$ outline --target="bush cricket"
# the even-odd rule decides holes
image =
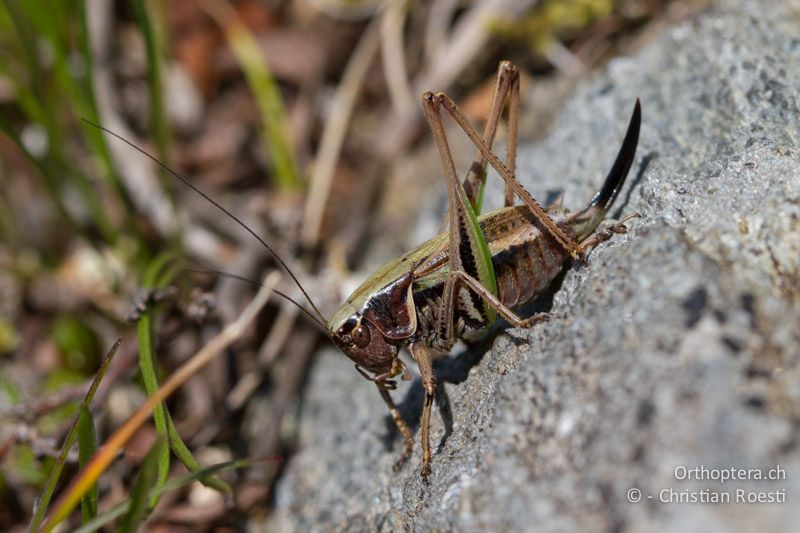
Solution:
[[[407,346],[420,371],[425,394],[421,424],[422,476],[427,478],[431,472],[431,455],[429,438],[430,414],[436,385],[431,356],[449,351],[458,338],[492,325],[499,313],[512,327],[528,328],[542,317],[519,318],[512,309],[530,301],[553,281],[569,258],[582,259],[598,243],[626,230],[624,222],[596,231],[623,184],[635,156],[640,123],[640,106],[637,100],[624,142],[604,185],[587,206],[573,213],[557,205],[542,209],[514,176],[520,72],[509,61],[500,63],[492,106],[482,138],[445,94],[424,93],[421,102],[440,153],[449,197],[448,230],[381,268],[348,298],[327,325],[334,341],[366,378],[374,381],[407,445],[395,468],[399,468],[410,454],[414,444],[409,430],[388,392],[395,387],[394,377],[409,375],[397,353],[403,345]],[[478,155],[462,185],[457,176],[442,122],[442,109],[452,116],[478,148]],[[478,217],[487,161],[495,168],[506,184],[506,207]],[[507,165],[502,164],[490,149],[507,95],[509,99],[509,131]],[[513,194],[522,199],[522,206],[513,206]]]
[[[571,259],[584,260],[593,247],[619,233],[626,233],[625,222],[638,214],[630,215],[617,224],[597,230],[622,187],[635,157],[642,111],[637,99],[621,148],[603,185],[586,207],[572,212],[558,204],[542,208],[515,177],[515,166],[519,97],[519,69],[505,60],[499,65],[491,107],[483,135],[478,133],[449,97],[441,93],[425,93],[422,97],[423,109],[438,148],[448,193],[448,230],[374,272],[327,321],[288,266],[267,243],[226,209],[148,153],[129,143],[220,209],[256,238],[290,275],[312,307],[311,313],[282,293],[310,316],[367,379],[374,382],[406,444],[394,467],[397,471],[412,454],[413,436],[389,393],[396,388],[396,378],[410,379],[410,375],[398,353],[406,346],[419,370],[425,394],[421,422],[422,476],[426,481],[431,473],[430,417],[436,386],[432,362],[435,356],[448,353],[458,338],[477,336],[501,316],[512,326],[526,329],[547,316],[520,317],[512,310],[530,301],[546,289]],[[457,122],[479,150],[462,185],[457,175],[443,125],[443,110]],[[488,162],[505,181],[505,208],[479,215]],[[507,163],[503,163],[492,151],[493,140],[508,99]],[[513,205],[515,195],[523,205]]]

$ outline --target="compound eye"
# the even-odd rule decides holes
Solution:
[[[352,331],[351,335],[354,342],[357,347],[363,348],[369,344],[370,340],[370,334],[368,328],[360,324]]]

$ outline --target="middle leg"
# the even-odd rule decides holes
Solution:
[[[421,377],[425,395],[424,400],[421,424],[421,440],[423,459],[423,463],[421,473],[426,482],[431,473],[431,459],[432,457],[430,443],[430,416],[436,389],[436,382],[433,370],[431,354],[423,342],[417,342],[409,345],[409,350],[417,363],[420,370]]]
[[[413,440],[411,432],[408,426],[402,417],[388,390],[383,386],[382,382],[375,381],[382,398],[388,407],[391,416],[397,428],[403,436],[405,444],[405,449],[394,465],[392,470],[398,471],[410,456],[413,449]]]

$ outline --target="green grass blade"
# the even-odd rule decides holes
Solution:
[[[176,456],[186,467],[191,472],[197,472],[203,469],[202,464],[196,459],[180,436],[168,411],[167,414],[167,424],[170,448]],[[222,480],[215,477],[205,476],[200,478],[201,483],[224,494],[231,495],[233,492],[229,484]]]
[[[24,3],[19,0],[5,0],[4,5],[17,37],[16,41],[20,44],[20,50],[24,56],[23,63],[31,68],[29,83],[31,91],[35,93],[41,91],[43,75],[39,59],[39,53],[36,41],[36,32],[31,23],[25,16],[22,10]]]
[[[244,26],[238,26],[230,31],[229,37],[231,46],[243,69],[249,85],[255,96],[262,118],[262,127],[266,135],[264,140],[265,150],[270,154],[274,172],[279,188],[294,188],[300,185],[288,132],[285,126],[286,122],[282,99],[276,81],[269,70],[256,41]]]
[[[140,369],[147,394],[152,395],[159,387],[155,362],[155,353],[152,340],[153,314],[154,310],[150,308],[144,312],[137,323],[140,354]],[[157,433],[169,442],[169,447],[190,472],[199,470],[202,466],[193,455],[177,431],[165,406],[161,404],[154,411],[153,415]],[[160,289],[170,284],[182,269],[176,255],[172,253],[166,253],[158,257],[149,267],[144,282],[145,288]],[[160,458],[158,476],[158,485],[163,484],[167,479],[170,463],[169,450],[166,450]],[[221,480],[212,478],[202,481],[208,486],[226,494],[232,493],[230,486]]]
[[[78,0],[77,4],[78,28],[80,55],[86,68],[81,82],[76,82],[79,86],[79,92],[83,97],[85,105],[81,110],[85,117],[96,123],[102,123],[99,111],[94,85],[94,58],[92,52],[89,26],[85,0]],[[98,129],[87,125],[84,121],[80,121],[84,136],[93,152],[98,155],[104,166],[104,176],[109,182],[120,202],[124,207],[127,220],[127,226],[130,231],[137,231],[137,226],[134,221],[135,215],[135,207],[132,200],[125,187],[121,176],[111,155],[105,135]]]
[[[65,100],[69,108],[77,109],[85,112],[86,104],[81,84],[76,81],[76,76],[69,64],[72,24],[58,21],[72,21],[73,14],[62,1],[53,3],[48,10],[43,10],[35,3],[27,2],[18,6],[23,20],[18,21],[17,26],[20,31],[30,26],[36,31],[36,42],[46,43],[47,47],[52,53],[52,64],[47,64],[46,77],[41,88],[34,87],[31,99],[45,110],[28,111],[29,118],[44,125],[47,131],[47,155],[48,165],[59,181],[66,179],[79,194],[93,224],[106,242],[113,243],[117,240],[117,230],[111,222],[97,188],[81,169],[76,166],[68,155],[70,134],[69,122],[64,120],[65,114],[52,113],[52,109],[64,105]],[[23,93],[27,90],[19,85]]]
[[[63,172],[59,172],[54,155],[53,143],[59,144],[58,129],[54,113],[47,111],[47,77],[41,63],[38,41],[44,32],[38,27],[36,19],[29,16],[30,7],[27,3],[16,0],[8,0],[1,5],[4,9],[4,19],[8,27],[3,29],[8,40],[11,55],[0,55],[0,68],[6,73],[8,80],[14,83],[15,102],[32,126],[42,126],[46,132],[48,150],[46,154],[41,155],[31,153],[21,140],[15,128],[4,116],[0,114],[0,127],[18,147],[38,171],[44,183],[50,198],[62,220],[66,221],[74,231],[82,231],[81,227],[63,203]]]
[[[156,370],[153,337],[153,316],[155,309],[149,305],[137,320],[137,335],[139,346],[139,367],[143,382],[148,396],[153,395],[158,388],[158,380]],[[148,267],[143,284],[146,289],[152,289],[156,290],[163,287],[158,285],[163,272],[176,258],[175,253],[165,253],[158,256]],[[152,411],[157,434],[167,442],[169,437],[167,426],[166,408],[162,402]],[[168,477],[170,461],[169,448],[164,448],[160,453],[157,464],[157,475],[155,481],[157,485],[163,484]]]
[[[271,72],[255,37],[239,19],[237,14],[227,3],[220,1],[206,2],[207,9],[223,28],[232,51],[243,71],[247,82],[255,97],[261,116],[265,151],[270,156],[273,173],[277,184],[280,188],[288,189],[299,187],[301,183],[287,129],[283,102],[277,82]]]
[[[94,454],[97,446],[95,427],[91,413],[87,406],[81,405],[79,409],[77,423],[78,444],[79,456],[79,464],[82,469],[86,465]],[[97,514],[98,491],[96,483],[81,500],[81,511],[83,523],[86,523],[94,518]]]
[[[482,285],[492,294],[497,295],[497,283],[491,256],[485,236],[481,228],[475,211],[470,203],[462,186],[458,184],[459,189],[458,193],[462,196],[463,203],[466,211],[467,219],[466,227],[467,231],[467,237],[466,242],[462,242],[460,246],[469,246],[469,253],[474,258],[479,280]],[[496,311],[484,301],[484,311],[490,324],[494,321],[496,315]]]
[[[34,506],[34,514],[29,527],[29,531],[36,531],[41,523],[57,485],[65,463],[67,455],[76,437],[78,416],[70,429],[42,492]],[[88,409],[103,378],[122,341],[118,339],[106,355],[92,382],[88,391],[81,405]]]
[[[255,461],[242,459],[222,463],[203,468],[194,472],[173,478],[163,485],[153,488],[149,491],[148,498],[157,498],[166,493],[186,486],[195,481],[203,482],[216,474],[226,471],[270,464],[281,460],[280,459]],[[128,511],[130,504],[130,498],[109,510],[100,514],[94,519],[73,531],[73,533],[91,533],[98,530],[124,514]]]
[[[68,488],[64,490],[54,505],[42,527],[42,531],[48,533],[64,520],[79,503],[80,499],[114,460],[121,448],[131,439],[134,434],[150,417],[155,407],[159,405],[191,377],[242,335],[243,331],[249,326],[267,302],[280,277],[279,272],[272,272],[265,280],[255,296],[238,317],[207,343],[193,356],[176,370],[169,377],[154,395],[148,397],[144,404],[119,427],[111,435],[99,449],[88,465],[74,476]]]
[[[168,148],[169,130],[164,106],[162,72],[163,60],[155,29],[147,10],[144,0],[131,0],[134,15],[141,30],[145,41],[148,64],[147,75],[150,98],[150,123],[153,130],[153,135],[159,159],[168,165]]]
[[[149,492],[156,480],[158,470],[162,455],[166,450],[168,454],[168,447],[166,441],[160,436],[143,461],[139,474],[131,492],[130,502],[128,510],[122,521],[118,530],[121,533],[135,533],[138,529],[139,524],[146,518],[148,511],[153,507],[148,502],[157,501],[157,498],[151,498]]]
[[[61,189],[57,181],[53,179],[50,169],[38,158],[31,154],[22,142],[12,125],[0,113],[0,129],[18,148],[28,161],[32,163],[41,176],[48,191],[51,200],[62,220],[66,222],[71,228],[77,231],[80,229],[78,224],[71,215],[62,201]]]

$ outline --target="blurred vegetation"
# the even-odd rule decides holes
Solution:
[[[167,173],[116,143],[90,122],[112,128],[184,173],[243,217],[269,229],[271,243],[304,264],[334,266],[341,257],[351,262],[369,235],[384,168],[407,157],[424,128],[410,116],[398,116],[378,54],[365,54],[371,65],[355,85],[359,103],[345,119],[353,127],[331,164],[332,184],[319,203],[304,208],[325,213],[319,244],[305,256],[296,244],[302,227],[306,188],[320,162],[315,158],[334,106],[353,53],[383,14],[380,2],[196,1],[47,2],[7,0],[0,4],[0,417],[0,530],[30,523],[36,498],[41,498],[34,524],[41,522],[48,503],[134,406],[229,319],[213,302],[242,303],[228,292],[214,292],[216,280],[201,282],[186,276],[185,265],[226,269],[256,249],[248,236],[236,237],[212,206],[201,203]],[[132,448],[145,460],[127,459],[114,466],[84,500],[71,525],[114,521],[132,529],[146,518],[165,489],[184,489],[198,480],[225,493],[257,492],[251,505],[267,506],[278,469],[257,480],[228,471],[248,464],[234,461],[219,469],[204,468],[198,451],[266,457],[291,452],[293,440],[276,430],[269,444],[244,437],[238,426],[251,418],[251,399],[281,405],[269,422],[276,427],[302,385],[303,370],[294,388],[276,390],[273,370],[286,371],[277,355],[313,336],[298,324],[277,346],[266,347],[271,327],[285,311],[273,305],[230,361],[197,381],[194,391],[161,405]],[[482,96],[500,58],[509,57],[541,75],[560,75],[561,65],[549,52],[555,45],[588,67],[603,59],[594,53],[582,55],[586,43],[611,43],[656,17],[669,0],[543,0],[509,23],[499,12],[485,50],[467,62],[478,67],[458,82],[459,96]],[[442,28],[450,31],[482,2],[407,3],[400,35],[408,74],[407,89],[423,82],[444,47],[424,48],[437,40],[427,18],[431,9],[452,4]],[[241,518],[220,499],[209,520],[229,524]],[[391,158],[378,145],[396,133],[400,139]],[[125,340],[113,366],[105,355],[118,337]],[[111,487],[127,486],[131,499],[120,505]],[[249,275],[254,278],[266,262],[251,259]],[[230,389],[250,391],[244,400],[231,400]],[[168,480],[183,468],[191,472],[178,483]],[[382,35],[376,47],[394,42]],[[212,475],[228,469],[226,481]],[[303,365],[309,354],[294,354]]]
[[[627,0],[546,0],[537,7],[531,10],[526,17],[509,28],[509,35],[529,43],[535,52],[541,53],[554,43],[559,42],[567,36],[573,37],[583,29],[596,22],[610,16],[615,8],[631,2]]]
[[[0,126],[36,171],[47,191],[49,201],[61,219],[72,230],[91,238],[99,237],[111,244],[116,243],[120,231],[132,231],[132,205],[109,153],[105,140],[99,132],[77,123],[78,116],[99,121],[97,104],[91,82],[93,63],[90,52],[84,2],[78,2],[79,9],[73,10],[67,2],[55,2],[46,10],[31,2],[8,0],[0,12],[0,45],[4,52],[0,61],[0,69],[15,105],[0,115]],[[103,198],[88,176],[86,170],[71,150],[76,129],[81,131],[85,143],[97,158],[98,167],[92,178],[104,180],[112,196]],[[124,209],[124,220],[112,222],[107,200],[117,203]],[[72,193],[78,196],[79,204],[74,207],[67,200]],[[7,206],[11,214],[15,211],[12,204]],[[14,123],[23,123],[21,130]]]

